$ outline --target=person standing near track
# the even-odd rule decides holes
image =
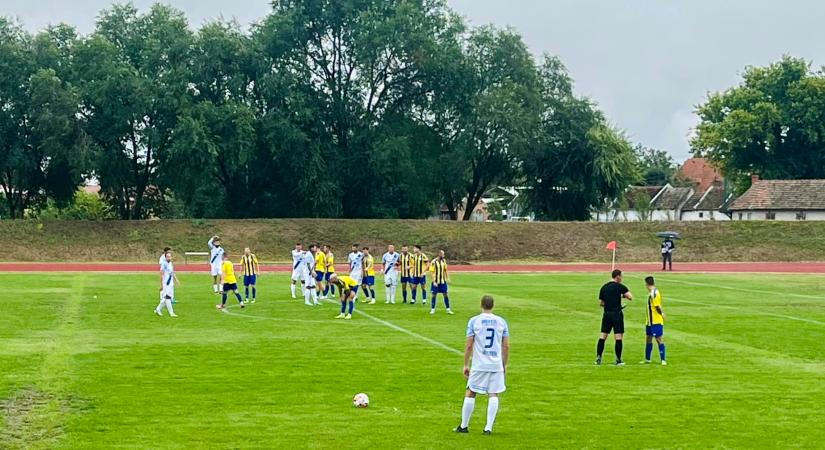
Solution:
[[[615,341],[616,366],[624,366],[622,358],[624,326],[622,299],[626,299],[632,302],[633,297],[628,288],[622,284],[622,270],[616,269],[611,274],[612,280],[604,285],[601,289],[599,295],[600,306],[603,308],[603,315],[601,325],[601,333],[597,345],[597,358],[595,362],[596,365],[601,365],[606,340],[612,330]]]
[[[207,242],[210,250],[210,271],[213,281],[213,290],[215,294],[219,294],[221,291],[221,274],[223,262],[223,257],[225,252],[223,247],[221,245],[221,240],[219,236],[215,235]]]
[[[662,271],[665,271],[668,266],[671,272],[672,270],[672,260],[673,252],[676,247],[674,242],[671,237],[667,237],[663,242],[661,246],[662,260]]]

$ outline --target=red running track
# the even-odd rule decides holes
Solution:
[[[825,262],[756,262],[752,263],[693,263],[675,264],[674,272],[692,273],[792,273],[825,274]],[[17,263],[1,262],[0,272],[154,272],[158,270],[158,264],[110,263]],[[610,264],[583,263],[562,264],[460,265],[450,265],[451,272],[610,272]],[[660,271],[661,267],[660,263],[619,263],[618,268],[630,272],[645,272],[654,273]],[[208,264],[201,263],[176,265],[177,272],[208,272]],[[287,264],[281,265],[262,265],[262,271],[285,273],[291,271],[291,266]],[[343,272],[347,266],[341,266]]]

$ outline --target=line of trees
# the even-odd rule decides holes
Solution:
[[[176,217],[277,217],[422,218],[445,204],[453,218],[469,218],[484,193],[496,185],[524,187],[528,211],[545,220],[587,220],[591,210],[642,179],[635,149],[589,99],[574,95],[572,79],[559,59],[547,55],[536,61],[516,31],[491,27],[468,28],[443,0],[274,0],[272,12],[246,32],[233,22],[215,21],[193,31],[182,12],[162,4],[142,13],[129,3],[101,11],[94,32],[83,37],[67,24],[51,27],[33,35],[11,20],[0,18],[0,184],[8,216],[18,218],[45,207],[60,208],[73,203],[78,186],[91,177],[100,181],[102,198],[117,218]]]

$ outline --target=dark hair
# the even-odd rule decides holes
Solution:
[[[357,247],[355,248],[359,247],[359,244],[354,243],[353,245],[352,243],[352,247]]]
[[[295,245],[297,246],[302,245],[301,242],[297,242]]]
[[[611,278],[615,278],[622,275],[622,271],[618,269],[614,269],[611,274]]]
[[[414,245],[413,247],[418,249],[421,250],[421,246],[419,245]]]
[[[166,247],[163,249],[164,253],[168,252],[172,250],[172,248],[167,246],[168,247]]]
[[[489,295],[484,295],[481,300],[481,305],[484,310],[492,310],[494,306],[494,300],[493,296]]]
[[[361,250],[367,250],[368,252],[369,248],[369,247],[366,246]]]
[[[645,278],[645,281],[646,285],[651,286],[653,286],[655,283],[654,278],[651,276],[649,276]]]

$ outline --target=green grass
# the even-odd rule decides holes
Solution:
[[[513,260],[539,262],[604,262],[610,257],[603,247],[611,240],[619,240],[619,260],[626,262],[647,262],[660,260],[658,231],[673,230],[682,233],[676,260],[681,262],[786,261],[825,261],[825,222],[703,222],[602,224],[591,222],[521,223],[482,223],[400,220],[338,220],[280,219],[276,220],[228,220],[122,221],[89,222],[81,221],[0,221],[0,248],[4,249],[0,261],[79,261],[154,262],[163,247],[170,245],[181,255],[186,251],[206,251],[206,242],[211,235],[220,234],[228,251],[238,255],[246,245],[252,247],[263,261],[290,261],[290,252],[296,241],[329,243],[335,246],[340,258],[354,242],[376,248],[385,248],[387,244],[420,244],[432,255],[436,248],[444,248],[450,260],[467,262]]]
[[[457,274],[451,290],[456,316],[428,315],[422,305],[359,306],[359,310],[454,349],[449,350],[361,315],[348,322],[332,320],[337,307],[308,308],[289,298],[285,276],[264,276],[261,281],[261,300],[246,311],[216,312],[206,276],[183,275],[176,320],[151,315],[157,296],[155,275],[56,274],[0,275],[6,289],[0,321],[0,399],[3,403],[0,448],[612,448],[825,448],[821,428],[825,390],[822,337],[825,333],[825,276],[662,275],[659,283],[669,320],[666,329],[670,366],[638,366],[643,350],[643,307],[637,303],[627,308],[626,367],[592,366],[600,314],[594,299],[603,277],[585,274],[527,275]],[[470,435],[454,435],[464,390],[460,357],[466,320],[477,312],[477,300],[484,292],[497,295],[498,312],[509,321],[512,337],[512,359],[494,436],[480,435],[487,400],[479,400]],[[367,410],[353,409],[350,398],[357,392],[367,392],[373,401]],[[642,297],[641,274],[626,279],[638,297]]]

